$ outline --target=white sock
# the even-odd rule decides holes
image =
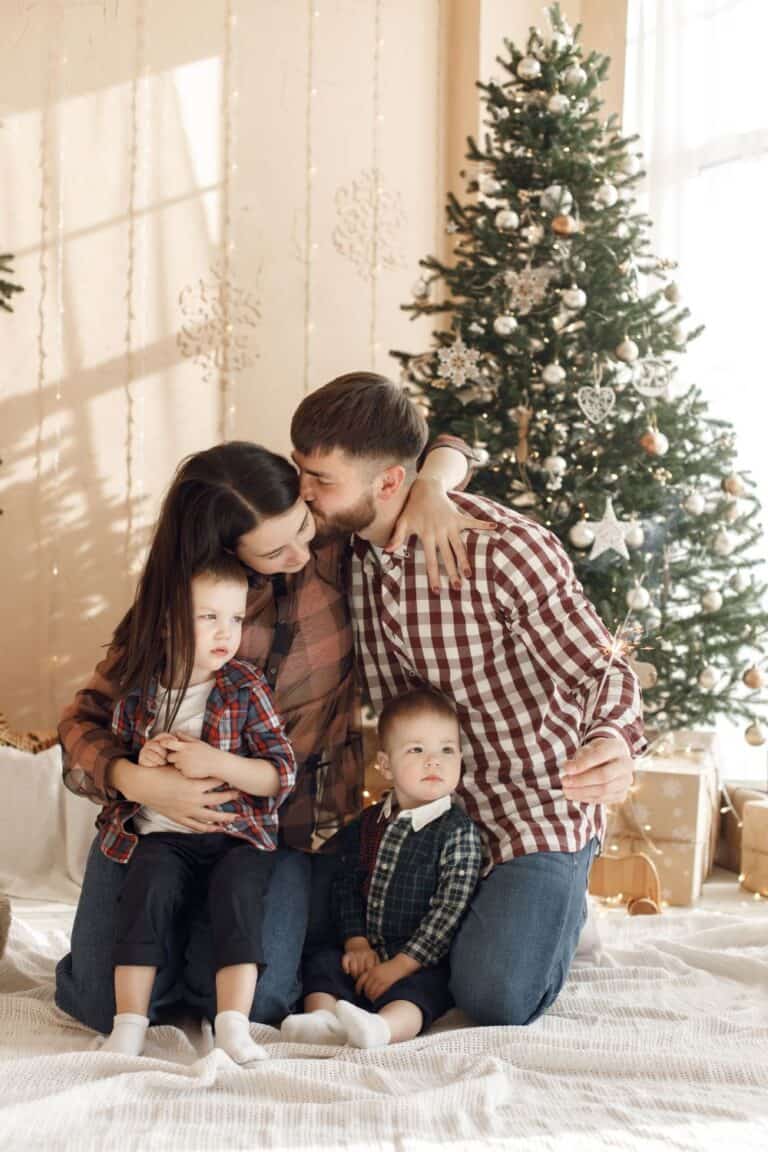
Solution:
[[[365,1049],[389,1045],[391,1038],[391,1033],[389,1025],[384,1017],[357,1007],[349,1002],[339,1001],[336,1008],[337,1017],[346,1031],[348,1043],[355,1047]]]
[[[149,1021],[146,1016],[128,1013],[114,1015],[112,1031],[101,1046],[101,1051],[108,1051],[133,1056],[138,1056],[142,1054]]]
[[[239,1064],[245,1064],[253,1061],[267,1059],[268,1055],[266,1049],[251,1040],[248,1018],[242,1013],[234,1010],[227,1010],[217,1014],[214,1021],[215,1047],[225,1052],[234,1061]]]
[[[327,1045],[343,1045],[346,1041],[346,1033],[341,1023],[334,1013],[326,1009],[319,1009],[311,1012],[287,1016],[281,1026],[281,1036],[286,1042]]]

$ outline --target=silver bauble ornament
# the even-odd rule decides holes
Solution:
[[[581,520],[574,524],[569,531],[568,535],[571,543],[576,547],[581,549],[585,549],[591,546],[594,542],[594,531],[587,521]]]
[[[719,681],[720,677],[717,669],[711,666],[705,666],[698,675],[698,683],[701,688],[706,691],[710,691],[714,689]]]
[[[701,599],[702,608],[707,613],[714,613],[720,610],[723,603],[723,599],[721,593],[716,588],[711,588],[704,593]]]
[[[569,98],[565,95],[561,93],[554,93],[549,99],[547,103],[547,108],[550,113],[556,115],[561,115],[568,111],[570,104]]]
[[[638,359],[639,353],[638,345],[632,340],[625,336],[625,339],[619,344],[615,350],[615,354],[618,359],[626,363],[631,363]]]
[[[474,461],[479,467],[483,467],[487,465],[490,459],[490,454],[488,451],[486,446],[481,442],[476,442],[473,446]]]
[[[629,523],[624,535],[628,547],[635,549],[639,548],[643,545],[645,537],[643,529],[641,524],[635,521]]]
[[[558,455],[546,456],[542,462],[543,468],[553,476],[558,477],[562,476],[566,470],[567,466],[566,460],[562,457]]]
[[[604,182],[598,189],[595,197],[598,203],[603,206],[609,208],[614,206],[618,199],[618,192],[615,186],[608,182]]]
[[[766,741],[766,736],[765,731],[759,722],[755,721],[749,725],[745,731],[745,738],[748,744],[755,747],[762,746]]]
[[[519,216],[512,209],[502,209],[496,213],[494,220],[495,226],[502,231],[513,231],[519,227]]]
[[[541,205],[542,209],[548,212],[557,212],[561,214],[568,214],[573,206],[573,198],[571,192],[565,185],[554,184],[547,187],[541,195]]]
[[[629,589],[626,595],[626,599],[627,607],[633,611],[642,611],[650,606],[650,595],[646,588],[639,586]]]
[[[637,174],[641,169],[640,158],[635,154],[627,152],[620,162],[619,167],[622,173],[627,176],[631,177]]]
[[[542,374],[542,378],[547,385],[554,386],[560,386],[565,380],[566,376],[566,372],[558,362],[554,361],[543,369]]]
[[[573,64],[568,67],[563,74],[563,82],[565,86],[571,89],[578,89],[586,83],[588,77],[586,71],[577,64]]]
[[[514,315],[508,314],[504,314],[495,318],[493,325],[494,330],[497,335],[504,337],[511,335],[517,327],[517,321]]]
[[[713,541],[713,550],[718,556],[725,557],[729,556],[733,551],[736,546],[737,541],[734,535],[725,529],[720,529],[716,534]]]
[[[516,72],[519,78],[526,81],[530,81],[538,78],[541,73],[541,64],[535,57],[529,56],[525,56],[519,62],[517,66]]]
[[[706,507],[706,502],[705,498],[700,492],[694,491],[689,494],[686,498],[683,505],[684,509],[689,515],[698,516],[702,514]]]
[[[747,573],[740,571],[736,571],[730,578],[729,583],[731,588],[738,594],[745,592],[750,586],[751,581]]]
[[[584,308],[587,302],[587,297],[585,292],[575,285],[564,290],[561,297],[563,303],[569,310],[578,310]]]

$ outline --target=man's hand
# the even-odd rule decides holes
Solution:
[[[421,967],[419,963],[404,953],[398,953],[395,957],[377,965],[358,979],[356,985],[357,994],[363,993],[371,1002],[382,996],[396,982],[415,972]]]
[[[167,741],[173,739],[170,733],[159,733],[144,744],[139,753],[138,763],[145,767],[159,767],[168,763],[168,754]]]
[[[633,780],[634,764],[624,741],[619,737],[595,739],[584,745],[562,767],[563,790],[566,797],[577,803],[590,803],[609,804],[622,802],[627,796]]]
[[[188,779],[201,779],[219,775],[223,776],[226,767],[225,754],[203,741],[182,732],[172,734],[165,742],[168,762],[172,765]]]
[[[342,970],[356,980],[362,976],[379,963],[379,959],[377,954],[371,947],[366,937],[353,937],[345,943],[345,949],[341,964]]]
[[[493,530],[495,524],[463,514],[448,496],[439,480],[418,476],[410,490],[409,496],[385,548],[389,553],[403,546],[413,534],[418,537],[424,550],[429,583],[432,591],[439,592],[441,585],[439,561],[444,566],[450,585],[456,589],[461,587],[462,575],[468,577],[471,573],[461,533],[469,529],[482,531]]]

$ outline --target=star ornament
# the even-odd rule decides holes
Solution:
[[[625,539],[623,526],[616,516],[611,498],[607,497],[602,521],[592,523],[592,528],[594,532],[594,542],[588,559],[593,560],[606,551],[613,550],[628,560],[629,554]]]

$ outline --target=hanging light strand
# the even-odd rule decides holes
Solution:
[[[313,143],[314,105],[317,94],[315,79],[316,22],[320,14],[316,0],[308,0],[307,20],[308,26],[307,47],[305,121],[305,222],[304,249],[305,271],[304,300],[304,368],[303,389],[306,394],[310,389],[311,349],[311,339],[314,329],[312,318],[313,286],[313,250],[312,235],[313,215],[312,211],[314,183],[317,172],[314,159]]]

